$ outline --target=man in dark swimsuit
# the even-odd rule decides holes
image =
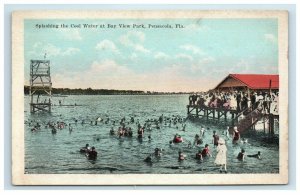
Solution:
[[[213,142],[214,146],[218,146],[219,137],[216,132],[217,131],[213,131]]]
[[[88,153],[88,158],[90,159],[94,159],[93,160],[97,158],[97,150],[96,152],[95,147],[92,147],[92,150],[88,151],[87,155]]]

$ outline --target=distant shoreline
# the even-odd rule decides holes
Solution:
[[[160,92],[151,91],[131,90],[125,90],[105,89],[95,89],[89,88],[85,89],[77,88],[79,89],[61,88],[52,88],[52,92],[53,96],[57,96],[57,97],[61,96],[76,95],[182,95],[196,93],[194,92]],[[24,86],[24,95],[29,95],[29,91],[30,87],[28,86]]]

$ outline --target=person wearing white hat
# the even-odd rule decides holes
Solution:
[[[220,173],[222,173],[223,172],[223,168],[224,166],[224,171],[226,174],[227,172],[227,148],[225,144],[225,140],[223,138],[219,138],[217,149],[217,153],[216,158],[214,162],[215,164],[220,166]]]

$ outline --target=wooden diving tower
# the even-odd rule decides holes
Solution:
[[[31,60],[30,63],[30,111],[31,113],[42,112],[51,112],[51,97],[52,85],[50,71],[50,60]]]

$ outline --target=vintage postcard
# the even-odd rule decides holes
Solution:
[[[252,184],[288,184],[288,12],[283,10],[273,11],[229,11],[192,11],[188,10],[174,11],[25,11],[12,12],[12,184],[17,185],[229,185]]]

